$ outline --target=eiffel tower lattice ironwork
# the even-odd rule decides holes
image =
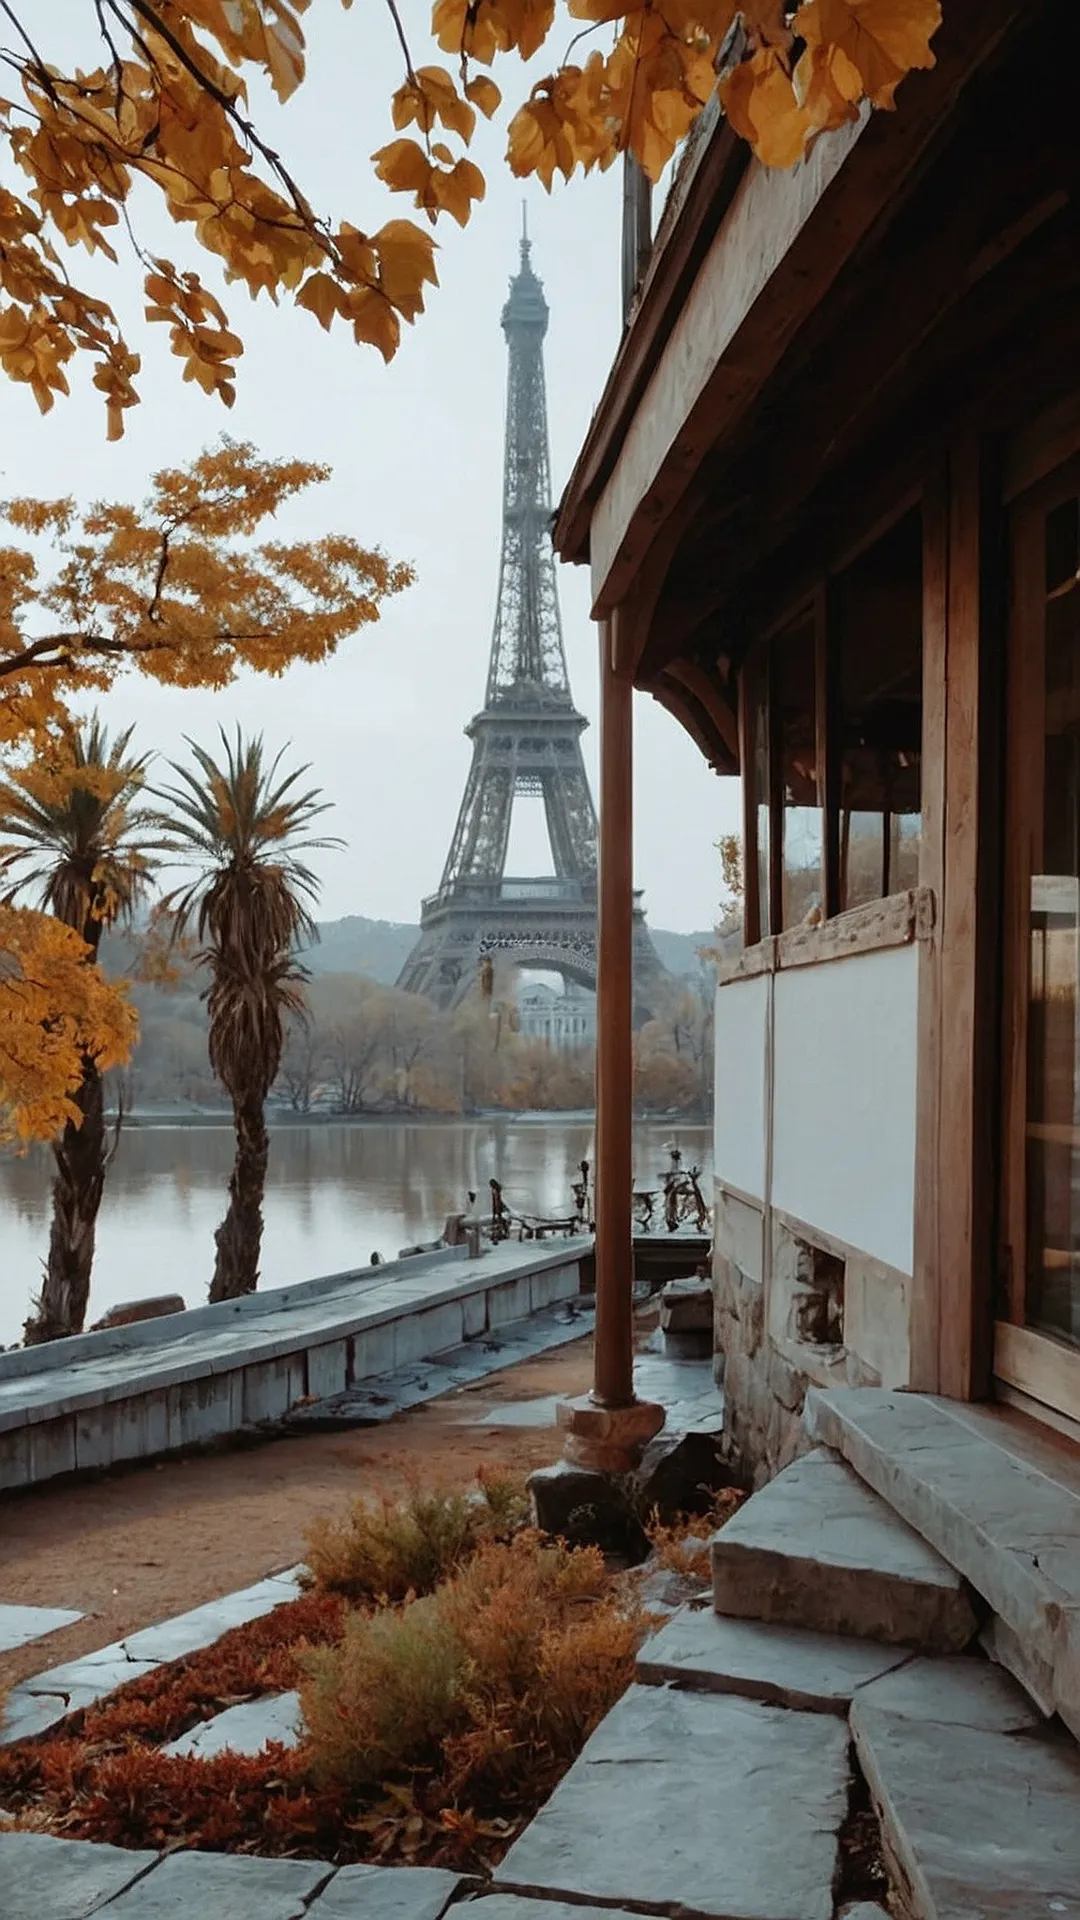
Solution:
[[[484,706],[465,730],[474,747],[471,767],[438,892],[422,903],[420,936],[398,980],[399,987],[427,996],[444,1008],[457,1004],[476,983],[485,959],[560,973],[564,979],[596,989],[597,819],[581,749],[581,737],[588,723],[573,704],[562,636],[551,534],[551,485],[543,354],[549,307],[532,265],[530,241],[523,229],[520,264],[501,317],[509,353],[506,423],[502,547],[498,596]],[[554,873],[543,877],[509,877],[505,870],[514,801],[521,794],[542,797]],[[637,901],[634,918],[635,990],[643,1013],[663,972]]]

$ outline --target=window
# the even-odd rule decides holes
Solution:
[[[834,582],[830,594],[830,640],[834,648],[840,777],[837,864],[837,905],[842,911],[917,885],[921,813],[922,608],[921,515],[912,512]]]
[[[773,916],[771,910],[771,842],[770,820],[771,802],[769,735],[768,654],[763,652],[753,663],[749,682],[751,823],[755,846],[759,924],[754,938],[765,937],[773,931]]]
[[[1034,749],[1042,765],[1041,819],[1034,822],[1041,851],[1030,878],[1030,961],[1028,1023],[1027,1225],[1028,1323],[1075,1342],[1080,1340],[1080,1059],[1077,1018],[1080,969],[1080,501],[1073,497],[1047,514],[1045,525],[1045,594],[1041,740]]]
[[[843,572],[828,581],[810,606],[772,637],[752,649],[745,666],[745,693],[748,867],[758,878],[758,920],[747,911],[747,941],[809,923],[917,886],[921,821],[922,648],[922,520],[918,509],[908,513]]]
[[[824,816],[817,756],[816,692],[817,672],[816,622],[810,614],[781,633],[772,644],[776,754],[779,772],[781,926],[792,928],[822,913],[824,892]]]

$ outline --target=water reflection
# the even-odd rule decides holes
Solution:
[[[502,1180],[508,1205],[517,1210],[566,1211],[579,1160],[594,1157],[591,1124],[507,1121],[484,1123],[322,1125],[274,1128],[267,1187],[261,1285],[270,1287],[366,1264],[374,1250],[389,1258],[405,1245],[436,1236],[448,1213],[460,1210],[470,1189],[485,1199],[489,1178]],[[213,1232],[221,1217],[232,1155],[230,1128],[161,1126],[126,1129],[110,1174],[99,1222],[91,1318],[123,1299],[175,1290],[192,1306],[204,1298],[212,1266]],[[0,1345],[18,1339],[31,1293],[37,1289],[47,1237],[50,1159],[36,1152],[20,1159],[0,1157]],[[685,1157],[711,1166],[707,1129],[661,1123],[640,1128],[637,1143],[637,1181],[656,1185],[670,1138],[677,1138]]]

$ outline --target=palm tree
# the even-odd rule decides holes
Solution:
[[[210,1064],[232,1099],[236,1145],[227,1212],[215,1235],[216,1255],[210,1301],[234,1298],[256,1289],[262,1232],[262,1205],[268,1157],[265,1101],[280,1069],[287,1017],[301,1011],[306,970],[295,961],[296,948],[317,938],[309,907],[318,894],[318,880],[297,854],[342,843],[304,837],[312,822],[329,808],[316,790],[293,792],[307,766],[278,779],[281,754],[266,766],[261,737],[244,739],[238,727],[234,744],[222,733],[224,764],[189,740],[197,768],[172,765],[182,784],[157,793],[170,809],[163,819],[174,853],[201,870],[191,885],[172,894],[164,905],[174,914],[177,936],[193,922],[211,980],[207,990]]]
[[[130,915],[148,887],[156,844],[149,836],[155,815],[133,804],[143,785],[148,756],[128,757],[131,727],[111,741],[96,715],[84,723],[70,723],[57,738],[54,751],[0,780],[0,876],[14,880],[7,901],[27,891],[37,895],[40,905],[81,935],[88,949],[87,964],[96,964],[103,932]],[[81,1332],[88,1304],[97,1220],[109,1158],[101,1074],[93,1055],[83,1054],[81,1082],[73,1097],[80,1118],[68,1121],[53,1148],[55,1164],[49,1249],[42,1292],[24,1329],[28,1345]]]

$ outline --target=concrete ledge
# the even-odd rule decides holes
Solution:
[[[1035,1432],[1006,1410],[988,1406],[966,1406],[929,1396],[870,1389],[809,1392],[804,1419],[813,1438],[838,1450],[860,1476],[965,1578],[1009,1631],[1002,1636],[989,1635],[990,1651],[998,1638],[1013,1645],[1014,1657],[1004,1662],[1026,1686],[1028,1673],[1039,1674],[1040,1686],[1027,1689],[1044,1710],[1051,1705],[1080,1738],[1080,1452],[1053,1434]]]
[[[412,1259],[338,1276],[215,1306],[0,1356],[0,1491],[178,1449],[285,1416],[297,1402],[339,1394],[356,1383],[408,1367],[580,1293],[580,1262],[591,1250],[591,1240],[581,1239],[499,1247],[472,1261],[459,1248]]]

